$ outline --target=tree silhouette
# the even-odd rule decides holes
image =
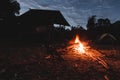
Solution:
[[[16,15],[14,14],[19,14],[20,6],[18,2],[14,0],[1,0],[0,3],[0,18],[4,19],[8,18],[13,17]]]
[[[98,18],[97,27],[103,27],[104,23],[104,19],[100,18],[99,20]]]
[[[104,19],[100,18],[101,19],[98,19],[97,23],[97,27],[109,27],[111,24],[110,20],[108,18]]]
[[[95,19],[96,21],[95,17],[97,16],[93,16],[89,18],[88,21],[87,26],[87,30],[91,30],[91,29],[95,28]]]
[[[105,25],[106,27],[110,27],[111,23],[111,22],[107,17],[105,20]]]
[[[19,14],[20,6],[18,2],[16,1],[15,1],[11,3],[10,10],[12,14],[13,11],[13,14]]]

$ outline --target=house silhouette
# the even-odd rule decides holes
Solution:
[[[39,26],[43,27],[42,26],[46,27],[45,26],[49,27],[47,26],[53,26],[55,24],[63,25],[70,26],[68,22],[66,21],[63,15],[62,15],[60,11],[52,10],[44,10],[34,9],[30,9],[30,10],[18,17],[20,25],[22,26],[20,27],[24,27],[22,28],[26,30],[25,28],[27,28],[27,30],[33,30],[37,27]]]
[[[69,24],[61,13],[60,11],[54,10],[44,10],[34,9],[30,9],[30,10],[18,17],[19,28],[18,31],[19,29],[19,34],[24,34],[21,36],[25,36],[26,39],[26,36],[32,39],[36,39],[36,37],[43,37],[41,38],[47,39],[51,39],[49,38],[53,37],[54,32],[53,30],[54,26],[52,25],[56,24],[66,26],[70,26]],[[47,37],[47,38],[43,38],[45,37]]]

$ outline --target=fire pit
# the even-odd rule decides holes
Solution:
[[[60,49],[60,51],[63,51],[64,50],[64,55],[62,57],[67,60],[70,60],[68,59],[73,60],[80,60],[81,59],[93,61],[97,62],[102,65],[105,69],[109,69],[109,67],[105,61],[105,59],[104,55],[97,50],[90,47],[87,42],[84,42],[80,41],[79,35],[76,35],[74,39],[71,40],[68,44],[68,45],[65,49]]]
[[[90,72],[91,74],[91,71],[99,71],[96,73],[102,74],[100,73],[104,73],[102,77],[106,80],[109,80],[108,75],[109,67],[106,61],[107,61],[106,58],[106,56],[98,50],[90,46],[89,45],[87,42],[83,41],[81,41],[79,35],[76,35],[75,38],[74,38],[67,43],[69,44],[52,45],[56,48],[54,50],[57,52],[51,51],[56,54],[52,54],[56,56],[57,56],[61,59],[63,59],[63,63],[65,62],[69,64],[74,68],[79,72],[84,72],[82,73]],[[50,59],[53,57],[48,56],[45,58],[49,59],[50,57]],[[55,60],[59,59],[55,57]],[[58,54],[60,55],[57,55]]]
[[[68,46],[68,48],[72,48],[75,52],[77,54],[85,54],[87,49],[90,47],[84,45],[86,45],[86,44],[80,41],[79,37],[80,36],[76,35],[75,39],[74,39],[69,42],[70,46]]]

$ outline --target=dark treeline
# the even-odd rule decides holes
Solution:
[[[6,37],[4,38],[9,37],[10,34],[12,34],[10,37],[13,35],[16,35],[16,33],[17,29],[16,31],[17,27],[16,28],[17,24],[17,16],[15,15],[19,14],[20,6],[20,5],[17,1],[13,0],[1,0],[0,3],[0,36],[1,38]]]
[[[71,30],[67,29],[66,31],[64,27],[60,27],[56,28],[54,27],[52,31],[54,35],[54,40],[67,42],[75,37],[76,34],[80,36],[81,40],[87,40],[87,36],[86,38],[87,34],[87,33],[85,29],[81,27],[71,27]]]
[[[110,19],[106,18],[101,18],[96,20],[96,16],[93,16],[88,19],[87,28],[87,32],[89,35],[88,34],[89,39],[92,39],[93,41],[96,40],[97,37],[105,33],[108,33],[113,35],[118,39],[116,40],[120,40],[120,35],[119,37],[120,33],[120,21],[117,21],[113,23],[111,23]]]
[[[34,41],[39,42],[39,41],[48,42],[67,42],[73,38],[76,34],[80,35],[80,39],[83,40],[90,40],[94,42],[99,36],[105,33],[109,33],[115,36],[118,40],[119,41],[120,39],[119,34],[120,36],[120,31],[119,33],[120,27],[120,21],[117,21],[113,23],[111,23],[110,19],[106,18],[101,18],[96,20],[96,16],[93,16],[88,19],[87,28],[87,30],[86,30],[81,26],[77,26],[71,27],[71,30],[65,30],[65,26],[54,27],[53,25],[45,25],[41,27],[41,26],[35,23],[32,23],[32,26],[30,22],[24,23],[26,22],[21,23],[20,21],[24,21],[22,19],[20,20],[19,16],[16,16],[16,14],[19,14],[20,6],[20,5],[17,1],[13,0],[1,0],[0,3],[0,39],[3,40],[7,39],[26,41],[26,42],[30,41]],[[40,22],[36,19],[38,21],[35,21],[39,23]],[[29,18],[28,19],[29,21]]]

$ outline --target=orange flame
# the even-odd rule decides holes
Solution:
[[[71,44],[67,47],[68,51],[68,52],[73,51],[72,53],[79,54],[86,54],[84,55],[79,55],[84,57],[85,56],[86,56],[93,59],[95,61],[96,61],[104,67],[104,68],[109,69],[109,66],[108,65],[103,58],[103,54],[101,54],[98,50],[92,49],[90,46],[89,47],[87,42],[81,42],[79,36],[80,35],[76,35],[74,39],[73,39],[68,43]],[[107,77],[106,78],[107,80]]]
[[[80,43],[79,36],[77,34],[75,38],[75,43]]]
[[[85,53],[85,47],[84,46],[81,42],[78,35],[76,35],[74,43],[78,45],[75,46],[75,48],[79,53]]]

